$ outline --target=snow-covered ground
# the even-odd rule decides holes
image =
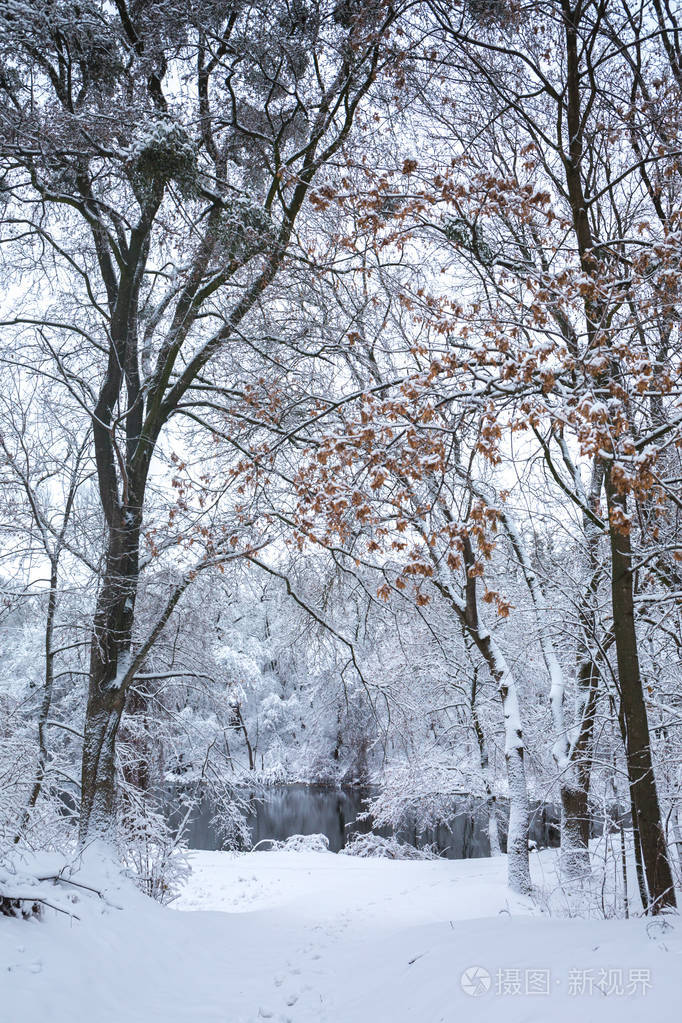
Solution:
[[[358,859],[326,853],[262,852],[239,854],[199,852],[191,855],[193,873],[172,910],[148,902],[124,885],[108,891],[109,907],[83,896],[71,903],[80,923],[48,910],[42,922],[0,918],[0,1022],[15,1023],[261,1023],[265,1019],[295,1023],[452,1023],[502,1020],[506,1023],[610,1023],[650,1019],[665,1023],[678,1019],[682,988],[682,928],[679,921],[569,919],[546,915],[533,902],[510,896],[504,884],[505,859],[416,862]],[[537,883],[551,886],[553,852],[533,856]]]

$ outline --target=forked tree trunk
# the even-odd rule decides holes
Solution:
[[[121,691],[106,690],[100,691],[91,686],[87,705],[81,776],[82,794],[79,838],[82,846],[97,838],[107,841],[114,839],[116,819],[116,772],[115,741],[125,701],[125,694]]]
[[[635,623],[631,541],[628,527],[626,499],[616,488],[608,471],[606,481],[612,563],[612,605],[614,640],[616,652],[627,765],[634,819],[639,840],[648,891],[647,912],[658,913],[677,904],[654,774],[648,722],[641,679]]]

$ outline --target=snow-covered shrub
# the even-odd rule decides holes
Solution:
[[[51,737],[48,762],[40,769],[37,728],[28,718],[38,704],[43,694],[29,673],[35,659],[28,644],[26,652],[8,649],[8,642],[0,658],[0,863],[7,863],[10,853],[35,850],[67,850],[75,838],[73,811],[76,800],[71,798],[75,788],[69,781],[73,766],[61,740],[63,732]],[[28,632],[21,636],[21,645],[33,638]]]
[[[364,858],[383,858],[397,860],[433,860],[439,858],[436,852],[429,846],[418,848],[402,842],[393,837],[387,838],[371,833],[369,834],[358,834],[352,837],[345,847],[340,850],[340,854]]]
[[[639,895],[633,830],[612,820],[607,822],[603,834],[590,840],[590,868],[581,876],[568,877],[561,872],[559,853],[555,853],[553,860],[548,856],[536,862],[543,867],[541,883],[536,887],[535,896],[536,905],[549,916],[587,919],[614,919],[640,915],[643,911]]]
[[[27,804],[29,789],[27,782],[34,768],[35,758],[27,740],[7,735],[3,736],[2,751],[0,755],[0,859],[4,858],[4,851],[12,847],[17,830],[17,826],[24,808]]]
[[[282,841],[266,839],[261,841],[254,846],[254,850],[264,845],[271,851],[306,852],[325,852],[329,851],[329,840],[324,834],[310,834],[308,835],[293,835]]]
[[[249,849],[252,841],[247,819],[249,807],[244,795],[239,793],[231,784],[224,779],[217,778],[206,790],[215,809],[210,825],[221,838],[223,849],[242,851]]]
[[[182,831],[177,832],[170,827],[166,817],[144,794],[130,787],[126,792],[125,806],[120,823],[119,836],[119,848],[122,862],[136,886],[148,896],[165,905],[173,900],[191,872],[187,858]]]
[[[78,921],[95,918],[111,909],[119,910],[140,905],[141,897],[118,858],[106,844],[94,842],[82,849],[72,848],[68,853],[60,852],[31,851],[17,847],[0,866],[0,914],[27,918],[43,915],[45,910],[50,910]]]

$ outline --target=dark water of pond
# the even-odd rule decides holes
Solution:
[[[338,852],[354,833],[372,831],[370,822],[356,820],[366,807],[367,791],[354,787],[332,787],[301,783],[275,786],[249,799],[251,809],[248,819],[253,846],[264,839],[284,840],[292,835],[322,833],[328,838],[330,851]],[[453,814],[448,826],[437,827],[418,834],[415,828],[403,828],[396,833],[400,840],[418,847],[431,844],[444,856],[453,859],[489,856],[486,814],[484,808],[477,809],[474,800],[463,797],[453,804]],[[195,814],[186,832],[189,847],[193,849],[218,850],[224,847],[220,835],[211,823],[215,812],[209,803],[204,803]],[[540,847],[559,845],[558,809],[550,804],[534,804],[531,823],[530,838]],[[505,843],[507,806],[502,802],[498,803],[502,847]],[[392,834],[391,829],[377,828],[377,832],[386,837]]]

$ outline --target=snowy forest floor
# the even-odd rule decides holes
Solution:
[[[676,916],[664,921],[563,918],[547,911],[547,898],[536,901],[511,896],[505,885],[506,859],[412,862],[352,858],[329,853],[261,852],[242,854],[197,852],[191,855],[192,874],[173,908],[161,908],[115,880],[107,893],[111,904],[75,896],[79,923],[48,909],[42,921],[0,918],[0,1021],[8,1023],[214,1023],[285,1023],[452,1023],[502,1020],[506,1023],[624,1022],[649,1018],[664,1023],[677,1019],[682,991],[682,928]],[[535,882],[546,891],[552,889],[556,855],[550,850],[533,856]],[[472,966],[485,970],[477,974],[461,975]]]

